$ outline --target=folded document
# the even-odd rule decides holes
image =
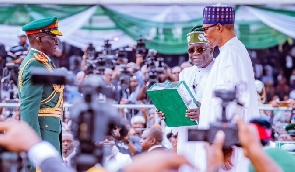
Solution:
[[[195,109],[199,107],[199,105],[191,91],[187,85],[183,80],[179,82],[173,82],[157,83],[150,87],[147,91],[147,93],[153,103],[158,110],[162,111],[165,115],[165,122],[167,126],[171,127],[190,126],[199,124],[195,121],[191,121],[189,118],[185,117],[186,110],[191,109]]]

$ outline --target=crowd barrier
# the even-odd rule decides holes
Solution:
[[[152,105],[143,105],[127,104],[113,104],[114,107],[120,109],[125,109],[123,108],[132,109],[140,109],[145,108],[150,109],[148,108],[153,108],[156,106]],[[265,104],[258,107],[260,108],[258,109],[263,110],[282,110],[286,111],[288,110],[292,110],[292,107],[272,107],[271,105]],[[0,103],[0,107],[19,107],[20,104],[18,103]],[[70,108],[72,105],[73,104],[64,103],[64,108]]]

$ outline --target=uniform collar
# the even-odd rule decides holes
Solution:
[[[48,57],[45,53],[34,48],[31,48],[31,50],[41,53],[43,53],[48,60],[51,61],[50,57]]]

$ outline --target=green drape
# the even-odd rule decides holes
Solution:
[[[33,20],[43,18],[45,17],[56,16],[61,20],[68,17],[81,12],[89,8],[91,6],[86,6],[64,5],[23,5],[12,4],[8,5],[1,5],[0,12],[1,15],[0,20],[0,24],[21,26],[30,22]]]
[[[156,22],[151,19],[142,19],[133,14],[125,13],[121,13],[101,4],[90,19],[81,29],[84,31],[108,31],[112,32],[121,30],[130,37],[135,40],[140,36],[148,39],[146,42],[147,48],[155,49],[162,54],[183,54],[187,52],[187,34],[196,24],[202,24],[202,16],[195,16],[190,21],[182,22]],[[88,9],[92,6],[86,5],[81,6],[69,5],[32,5],[2,4],[0,10],[1,15],[0,20],[0,24],[8,26],[21,26],[33,20],[50,16],[56,16],[61,20]],[[240,40],[245,44],[246,48],[255,49],[260,49],[269,48],[283,43],[289,39],[289,37],[278,31],[266,25],[261,20],[242,20],[236,19],[236,26],[235,24],[236,33]],[[295,12],[290,10],[274,9],[258,6],[252,6],[255,8],[280,14],[295,17]],[[238,12],[240,8],[236,5],[236,11]]]
[[[152,39],[146,42],[148,48],[156,49],[159,53],[166,54],[183,54],[187,52],[187,47],[186,34],[190,31],[192,27],[198,24],[202,24],[202,18],[197,18],[193,20],[187,22],[177,23],[161,23],[145,20],[139,19],[125,14],[121,14],[105,7],[102,7],[107,15],[115,22],[116,26],[122,30],[133,39],[137,39],[141,35],[144,37],[149,36],[150,29],[156,29],[156,36]],[[287,41],[288,37],[272,28],[269,27],[259,21],[236,21],[235,29],[236,28],[237,35],[241,41],[245,44],[246,48],[255,49],[260,49],[269,48]],[[181,30],[181,35],[175,36],[176,29]]]

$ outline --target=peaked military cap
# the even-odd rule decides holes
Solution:
[[[22,30],[26,32],[27,35],[41,33],[45,33],[60,36],[62,36],[62,34],[58,29],[58,18],[56,17],[48,17],[43,19],[35,20],[27,24],[22,27]]]

